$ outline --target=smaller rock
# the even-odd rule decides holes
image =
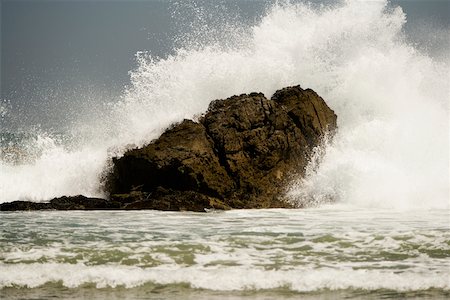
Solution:
[[[121,208],[121,203],[114,201],[109,201],[104,199],[98,198],[91,198],[80,195],[76,196],[64,196],[59,198],[55,198],[47,202],[38,203],[29,201],[16,201],[5,203],[0,204],[0,211],[21,211],[44,210],[93,210],[116,209]]]
[[[38,203],[27,201],[12,201],[14,202],[2,203],[0,205],[0,211],[23,211],[42,210],[46,210],[53,209],[50,203]]]

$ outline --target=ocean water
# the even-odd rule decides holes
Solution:
[[[450,297],[450,228],[448,212],[440,210],[414,211],[370,210],[332,205],[314,209],[296,210],[242,210],[208,213],[142,211],[124,212],[115,211],[83,212],[22,212],[2,213],[0,225],[0,295],[6,298],[92,298],[219,299],[288,299],[302,297],[314,299],[366,298],[371,299],[409,297],[432,297],[444,299]]]
[[[67,111],[69,115],[82,116],[49,131],[39,124],[16,131],[8,130],[18,117],[14,104],[3,98],[0,106],[0,203],[17,200],[43,201],[63,195],[103,196],[102,177],[109,170],[111,157],[120,155],[128,148],[145,144],[157,137],[171,124],[184,118],[196,118],[206,110],[211,100],[260,90],[269,98],[277,89],[296,84],[316,90],[337,114],[339,130],[333,140],[324,140],[307,168],[306,177],[295,180],[285,188],[291,202],[309,208],[302,210],[267,210],[218,212],[205,214],[154,212],[0,212],[0,298],[63,298],[258,299],[301,298],[322,299],[359,298],[450,298],[450,153],[449,144],[450,134],[449,27],[429,23],[419,27],[396,3],[381,1],[324,1],[323,5],[298,1],[290,3],[266,1],[260,17],[244,21],[228,11],[226,5],[207,5],[201,1],[174,2],[171,7],[174,20],[184,31],[172,38],[174,47],[166,56],[158,57],[146,52],[136,53],[136,68],[130,71],[130,84],[125,86],[119,100],[94,103],[87,111],[85,99],[80,99],[79,112]],[[38,117],[45,121],[53,112]]]

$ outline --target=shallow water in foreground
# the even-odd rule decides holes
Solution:
[[[295,210],[241,210],[203,214],[186,212],[122,211],[17,212],[0,214],[0,298],[48,298],[52,297],[118,299],[126,298],[197,299],[273,299],[302,297],[308,299],[372,298],[423,297],[450,298],[450,222],[448,210],[396,211],[329,206],[317,209]]]

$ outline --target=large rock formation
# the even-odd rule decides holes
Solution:
[[[202,211],[208,209],[292,207],[283,199],[285,185],[294,176],[302,176],[313,148],[320,144],[323,135],[336,129],[336,115],[316,93],[310,89],[304,90],[297,86],[278,90],[270,100],[260,93],[236,96],[223,100],[217,100],[211,103],[207,112],[198,122],[186,120],[174,125],[161,135],[161,137],[144,147],[127,151],[122,157],[113,159],[113,169],[106,181],[106,189],[110,196],[109,200],[79,196],[56,198],[46,203],[37,203],[22,201],[0,204],[0,210],[38,210],[45,209],[68,210],[117,209],[145,209]]]
[[[144,147],[127,151],[122,157],[113,159],[113,171],[108,180],[107,188],[112,201],[121,203],[125,209],[191,210],[202,211],[206,208],[252,208],[291,207],[283,198],[283,189],[292,176],[302,176],[309,159],[312,148],[319,145],[324,134],[336,128],[336,116],[320,96],[310,89],[304,90],[297,86],[278,90],[270,100],[260,93],[246,94],[212,102],[206,114],[197,121],[185,120],[169,129],[158,139]]]

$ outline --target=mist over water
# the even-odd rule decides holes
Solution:
[[[102,196],[101,176],[107,169],[109,157],[120,154],[132,145],[142,145],[157,137],[171,124],[184,118],[194,118],[205,111],[212,100],[260,90],[268,97],[282,87],[299,84],[304,88],[311,88],[318,92],[338,116],[339,129],[335,138],[317,151],[325,155],[311,164],[305,179],[292,183],[287,192],[294,203],[314,205],[329,201],[361,206],[392,208],[449,208],[449,72],[448,55],[433,56],[414,46],[404,35],[405,15],[400,7],[392,7],[385,1],[345,1],[329,6],[314,6],[306,4],[276,4],[269,7],[261,17],[250,24],[226,13],[223,7],[206,9],[191,3],[174,5],[174,18],[190,30],[176,38],[177,48],[165,58],[154,57],[147,53],[137,53],[138,67],[130,72],[131,81],[118,102],[98,106],[88,120],[81,117],[62,139],[39,131],[18,148],[25,153],[19,162],[9,159],[6,141],[2,140],[2,160],[0,164],[0,202],[23,200],[44,201],[56,196],[82,194],[89,196]],[[11,118],[7,103],[3,103],[0,110],[2,122]],[[197,18],[188,22],[180,17],[179,11],[191,12]],[[440,49],[437,53],[445,53],[447,49]]]

